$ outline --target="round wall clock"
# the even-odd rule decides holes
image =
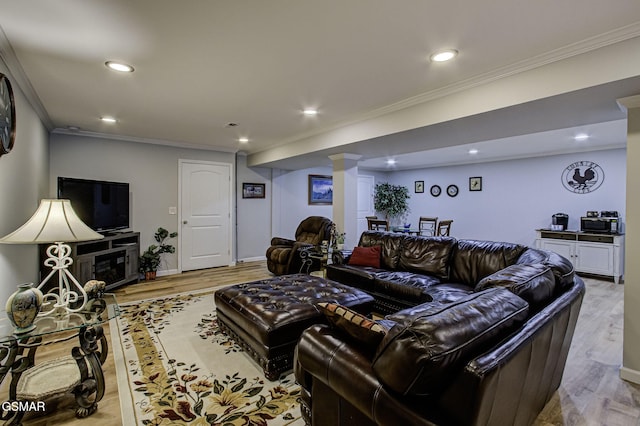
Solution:
[[[438,185],[434,185],[430,187],[430,192],[432,196],[437,197],[441,194],[441,187]]]
[[[454,197],[458,195],[458,188],[456,185],[452,184],[447,187],[447,193],[450,197]]]
[[[9,153],[12,149],[14,144],[16,123],[15,120],[15,109],[13,93],[11,85],[8,79],[4,74],[0,73],[0,156]]]

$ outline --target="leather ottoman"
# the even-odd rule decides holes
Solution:
[[[232,286],[216,291],[215,298],[219,328],[237,341],[263,369],[268,380],[277,380],[281,373],[292,369],[294,348],[303,330],[316,323],[325,323],[324,318],[315,304],[322,302],[333,302],[350,308],[362,314],[369,314],[373,308],[374,298],[362,291],[324,278],[299,274],[276,277]]]

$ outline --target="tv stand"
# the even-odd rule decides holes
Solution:
[[[140,234],[136,232],[118,232],[107,235],[102,239],[73,243],[69,243],[73,263],[70,267],[70,271],[82,286],[91,279],[106,281],[106,290],[111,290],[124,284],[139,280],[138,262],[140,251]],[[51,271],[43,263],[46,258],[46,250],[48,246],[43,244],[40,248],[41,279]],[[47,291],[49,282],[42,291]]]

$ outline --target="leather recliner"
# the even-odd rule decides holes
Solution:
[[[267,264],[268,270],[276,275],[282,275],[301,272],[302,260],[299,253],[301,249],[319,245],[325,240],[330,240],[333,223],[330,219],[320,216],[310,216],[303,220],[298,226],[295,233],[295,240],[279,237],[272,238],[271,245],[266,252]]]

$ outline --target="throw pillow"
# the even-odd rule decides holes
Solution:
[[[376,348],[388,330],[378,323],[350,309],[334,303],[322,302],[317,304],[331,326],[344,332],[350,337],[363,344],[368,348]]]
[[[369,247],[355,247],[348,262],[348,265],[359,266],[367,266],[371,267],[380,268],[381,246],[371,246]]]

